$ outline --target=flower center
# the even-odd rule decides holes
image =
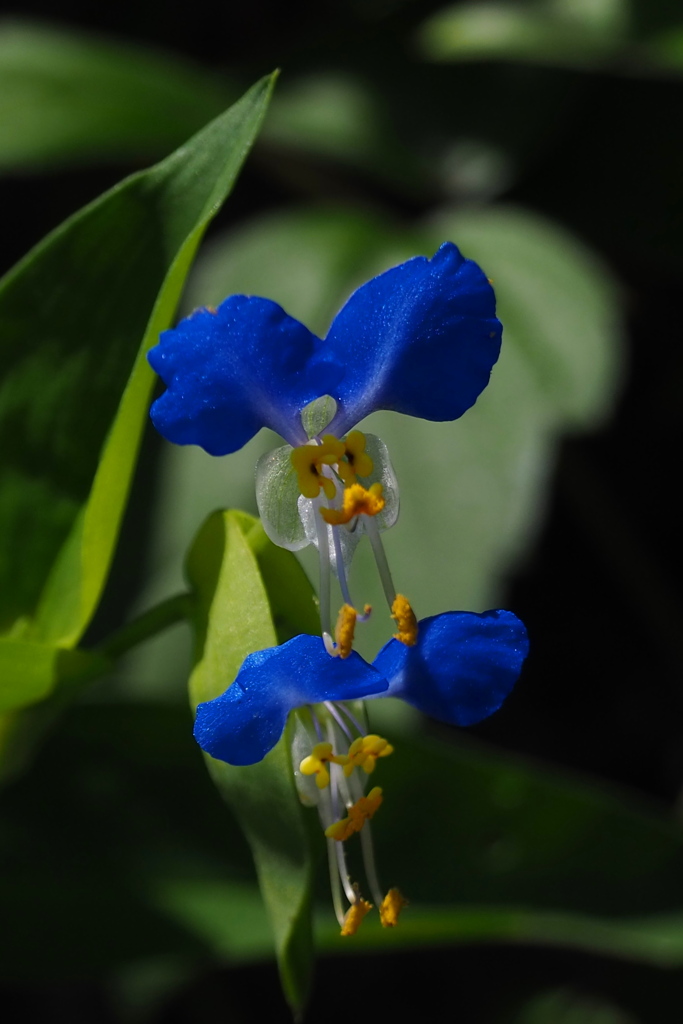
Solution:
[[[417,641],[417,620],[407,599],[396,591],[382,543],[377,518],[386,509],[382,483],[376,480],[365,486],[358,482],[358,477],[367,478],[373,474],[376,465],[367,450],[367,436],[358,430],[353,430],[343,440],[330,433],[292,449],[290,458],[302,496],[313,502],[320,564],[320,611],[323,640],[329,655],[347,658],[352,651],[356,624],[367,620],[371,610],[367,604],[360,615],[351,597],[346,575],[344,541],[340,531],[345,529],[352,533],[361,528],[369,538],[388,605],[398,627],[395,638],[410,647]],[[331,584],[330,569],[331,551],[343,599],[333,639],[331,627]]]

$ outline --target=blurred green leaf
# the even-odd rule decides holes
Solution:
[[[18,169],[106,159],[122,160],[153,157],[181,143],[238,97],[234,88],[183,60],[158,52],[48,25],[11,19],[0,22],[0,169]]]
[[[544,0],[533,2],[488,2],[464,3],[440,10],[426,21],[420,31],[420,45],[426,56],[436,60],[486,60],[498,58],[575,66],[590,66],[605,60],[617,52],[625,37],[628,21],[628,9],[623,0]]]
[[[512,1024],[636,1024],[635,1019],[623,1012],[614,1005],[602,999],[567,990],[561,989],[556,991],[544,992],[530,999],[520,1013],[515,1015]]]
[[[189,682],[192,705],[219,696],[234,679],[246,654],[275,645],[277,638],[274,613],[281,619],[295,613],[297,602],[307,606],[299,632],[311,622],[316,629],[311,591],[294,556],[283,550],[276,559],[258,521],[242,512],[215,512],[203,525],[188,555],[187,572],[196,599],[196,630],[195,665]],[[252,849],[263,896],[271,920],[284,991],[290,1004],[298,1010],[305,1004],[310,984],[312,945],[310,909],[311,860],[302,807],[296,793],[286,735],[260,764],[236,768],[206,756],[212,777],[239,819]],[[267,590],[267,574],[280,594]],[[266,577],[262,576],[261,565],[265,559],[268,568]],[[284,610],[291,599],[291,611]]]
[[[586,70],[597,68],[615,72],[644,74],[679,73],[683,68],[683,30],[678,23],[645,39],[632,28],[631,8],[626,0],[534,0],[519,3],[515,0],[483,0],[483,2],[467,2],[443,9],[430,16],[419,30],[418,44],[426,58],[436,61],[516,61]],[[672,9],[670,17],[677,17]]]
[[[436,424],[384,412],[368,418],[366,427],[386,440],[402,490],[400,522],[384,536],[394,577],[422,616],[453,608],[490,608],[511,566],[519,563],[541,520],[556,444],[561,433],[595,427],[609,412],[621,378],[619,292],[604,265],[572,235],[541,217],[520,209],[493,207],[459,214],[447,209],[435,213],[428,224],[400,230],[364,212],[323,210],[272,214],[207,246],[188,287],[191,305],[215,304],[234,291],[271,297],[314,330],[322,334],[350,291],[375,273],[418,253],[430,254],[448,237],[479,262],[494,282],[504,329],[503,352],[489,386],[472,409],[456,423]],[[198,502],[203,489],[213,487],[210,460],[204,460],[205,483],[191,454],[171,452],[153,545],[166,555],[184,540],[179,526],[192,472],[191,501]],[[384,603],[373,562],[361,544],[352,570],[354,593],[380,610]],[[371,653],[386,639],[390,623],[379,613],[359,632],[363,653]],[[456,537],[458,559],[444,572]],[[267,437],[262,447],[275,447]]]
[[[95,654],[77,650],[66,650],[53,646],[10,637],[0,637],[0,713],[15,710],[43,699],[60,683],[74,682],[91,674],[98,675],[110,665],[107,661]]]
[[[264,78],[238,102],[158,166],[130,177],[70,219],[48,237],[0,282],[0,318],[5,375],[0,396],[0,429],[3,456],[2,483],[9,482],[2,501],[1,622],[9,625],[15,616],[33,612],[46,574],[53,569],[40,598],[36,621],[28,632],[31,639],[68,646],[77,642],[97,605],[109,568],[133,472],[154,379],[144,354],[171,320],[190,265],[205,228],[229,192],[263,118],[273,82]]]
[[[356,77],[330,72],[303,77],[283,86],[274,99],[271,114],[262,134],[263,141],[285,154],[315,158],[361,169],[373,177],[410,191],[422,191],[421,181],[431,168],[422,166],[414,151],[392,127],[392,118],[371,83],[361,81]],[[295,168],[287,173],[307,181],[312,169]],[[283,173],[280,159],[274,170]]]
[[[0,807],[0,979],[75,977],[164,956],[236,962],[273,955],[273,941],[242,836],[208,780],[200,754],[190,736],[191,718],[185,706],[88,704],[72,708],[40,752],[34,770],[3,792]],[[322,883],[323,904],[316,916],[316,942],[323,951],[338,953],[492,942],[560,947],[662,967],[683,966],[683,845],[679,826],[667,822],[650,805],[490,751],[473,743],[453,747],[396,736],[396,754],[381,764],[385,800],[373,830],[380,875],[403,888],[411,900],[398,928],[387,932],[369,917],[353,941],[341,939]]]

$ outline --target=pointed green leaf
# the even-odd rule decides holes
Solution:
[[[247,653],[272,646],[277,642],[276,621],[289,634],[300,610],[303,625],[295,632],[316,628],[311,589],[292,553],[275,549],[253,517],[236,512],[216,512],[205,522],[192,547],[187,560],[187,574],[194,591],[196,606],[196,636],[195,665],[189,682],[192,705],[214,698],[230,685]],[[251,845],[264,899],[271,920],[283,986],[291,1006],[301,1009],[308,994],[312,957],[310,905],[311,861],[303,810],[296,793],[286,736],[261,763],[247,767],[234,767],[206,757],[212,777],[239,820]]]
[[[33,612],[46,574],[55,562],[41,598],[31,638],[66,646],[76,644],[94,611],[105,582],[121,522],[154,381],[144,354],[171,320],[201,235],[229,192],[262,121],[273,84],[273,78],[261,80],[242,99],[159,165],[130,177],[70,219],[47,238],[0,282],[0,344],[5,375],[0,393],[0,427],[3,497],[0,507],[0,532],[6,542],[0,563],[1,622],[9,625],[15,616]]]

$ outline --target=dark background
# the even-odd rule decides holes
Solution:
[[[413,30],[438,3],[388,0],[384,3],[227,2],[216,8],[200,0],[179,10],[141,0],[92,7],[76,3],[23,2],[20,13],[168,48],[247,83],[279,65],[286,76],[319,69],[350,70],[380,93],[393,131],[426,154],[441,131],[477,123],[514,155],[515,174],[500,197],[542,212],[569,228],[603,255],[624,287],[629,372],[614,418],[598,435],[563,441],[548,516],[531,557],[510,583],[504,603],[527,623],[533,646],[523,679],[503,711],[474,732],[498,746],[635,789],[667,807],[676,808],[683,783],[683,691],[681,685],[680,511],[675,484],[680,464],[682,351],[678,310],[683,272],[682,149],[680,122],[683,79],[673,74],[626,75],[605,67],[589,71],[515,64],[431,65],[423,62],[413,43]],[[445,951],[322,960],[310,1020],[324,1014],[330,1022],[369,1012],[433,1015],[446,999],[449,1015],[467,1023],[536,1019],[514,1016],[526,997],[539,990],[571,987],[593,999],[612,999],[637,1021],[675,1020],[683,991],[678,975],[559,951],[483,947]],[[437,186],[429,182],[411,192],[358,170],[291,155],[277,167],[262,158],[249,161],[218,228],[297,198],[355,199],[400,218],[414,216],[434,203]],[[4,177],[0,184],[3,214],[1,268],[6,269],[62,219],[135,167],[119,164]],[[165,1003],[152,1019],[161,1023],[287,1018],[273,965],[203,975]],[[11,985],[8,1020],[105,1021],[119,1019],[101,982]],[[134,545],[144,545],[146,489],[153,480],[155,439],[149,438],[145,457],[150,471],[137,485],[126,537]],[[635,5],[635,36],[674,24],[681,6],[673,2]],[[97,628],[120,620],[137,581],[120,571]],[[569,995],[556,1020],[624,1020],[632,1018],[568,1016]]]

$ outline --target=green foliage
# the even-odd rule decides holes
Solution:
[[[234,106],[159,165],[125,180],[52,233],[0,283],[0,318],[5,375],[0,400],[0,432],[3,454],[2,533],[6,540],[0,574],[3,605],[0,614],[6,628],[15,618],[36,612],[36,621],[23,625],[23,634],[33,640],[64,646],[75,645],[90,620],[106,580],[127,497],[154,380],[144,354],[171,320],[201,235],[230,190],[263,117],[273,81],[265,78]]]
[[[215,512],[202,527],[188,555],[187,572],[195,598],[195,666],[189,681],[192,705],[219,696],[234,679],[244,658],[253,651],[273,646],[277,641],[278,626],[287,633],[318,630],[311,589],[293,555],[276,547],[266,538],[258,521],[244,513]],[[294,783],[286,735],[260,764],[236,768],[206,756],[213,780],[234,811],[252,848],[262,894],[272,923],[284,992],[293,1008],[302,1008],[310,986],[312,943],[310,910],[311,858],[302,809]]]
[[[11,19],[0,22],[0,171],[98,160],[154,157],[183,141],[238,97],[235,88],[175,57],[89,35],[45,25]]]
[[[273,941],[241,832],[210,784],[198,749],[187,741],[192,722],[188,710],[177,705],[80,705],[69,712],[60,731],[48,739],[33,770],[4,794],[0,820],[3,834],[14,839],[0,849],[0,979],[76,977],[166,958],[175,965],[256,960],[272,954]],[[381,764],[386,797],[374,830],[380,870],[412,898],[399,927],[389,933],[368,919],[352,943],[340,938],[324,889],[316,917],[316,943],[324,952],[337,953],[491,942],[565,947],[663,968],[683,966],[683,845],[680,829],[663,821],[645,805],[627,803],[621,796],[470,744],[450,747],[399,737],[396,756]],[[35,920],[45,940],[36,958]]]
[[[655,75],[661,71],[680,72],[683,67],[682,30],[679,25],[644,38],[632,26],[631,5],[625,0],[490,0],[448,6],[430,16],[419,31],[420,48],[427,58],[437,61],[460,61],[499,60],[535,63],[586,70],[595,68]]]

